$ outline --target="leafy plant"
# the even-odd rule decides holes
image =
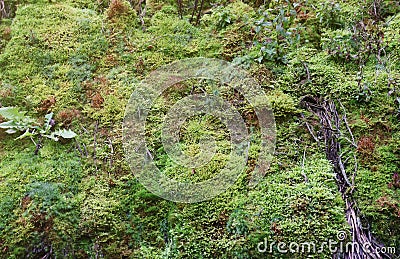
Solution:
[[[247,219],[249,216],[244,210],[240,209],[236,209],[230,216],[226,226],[229,233],[233,234],[234,235],[247,235],[249,231],[248,222],[247,224]]]
[[[18,132],[22,132],[24,133],[15,139],[17,140],[29,137],[36,146],[35,155],[41,147],[41,140],[43,136],[54,141],[58,141],[60,137],[64,139],[72,139],[78,135],[70,129],[63,129],[53,130],[55,123],[53,119],[53,113],[46,114],[43,126],[32,118],[26,115],[26,112],[22,111],[23,112],[19,111],[17,107],[2,107],[0,110],[0,116],[4,117],[7,121],[0,123],[0,128],[5,129],[7,134],[13,134]],[[39,141],[37,142],[34,141],[33,137],[37,137]]]
[[[259,20],[255,21],[255,31],[259,38],[255,42],[255,46],[260,47],[260,56],[256,60],[260,63],[266,60],[271,61],[279,61],[283,63],[287,63],[286,56],[289,48],[297,45],[300,41],[300,35],[302,28],[300,23],[296,23],[297,13],[295,8],[299,5],[297,3],[292,4],[287,0],[285,5],[281,5],[274,9],[268,9],[263,12]]]
[[[327,1],[319,3],[318,9],[316,13],[316,17],[321,25],[324,27],[333,28],[340,28],[342,25],[341,8],[340,3],[339,3],[332,1]]]
[[[220,7],[215,10],[215,14],[217,17],[217,21],[216,25],[217,29],[221,29],[225,28],[233,22],[234,18],[228,9]]]

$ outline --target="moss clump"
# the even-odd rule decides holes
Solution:
[[[137,16],[135,10],[133,10],[128,2],[123,0],[111,0],[108,8],[106,11],[106,16],[107,18],[111,23],[114,29],[115,28],[117,27],[121,29],[126,29],[132,27],[136,27],[136,26],[138,22]]]
[[[269,92],[267,98],[269,102],[270,103],[274,113],[274,116],[278,117],[282,117],[290,115],[294,115],[298,112],[297,111],[294,99],[289,95],[282,92],[282,91],[278,90],[274,90],[274,91]]]
[[[76,231],[79,221],[79,212],[80,202],[77,195],[83,174],[83,169],[77,157],[66,152],[66,148],[48,143],[41,150],[38,156],[35,156],[29,148],[20,150],[8,151],[2,158],[0,162],[1,173],[0,204],[2,216],[0,220],[0,232],[1,248],[7,255],[20,256],[26,255],[26,251],[36,251],[40,254],[51,246],[57,247],[58,254],[62,248],[68,246],[68,240],[74,239],[79,235]]]
[[[66,107],[79,106],[80,100],[76,96],[81,90],[81,82],[92,78],[96,65],[96,59],[101,56],[107,45],[107,41],[101,33],[101,19],[94,11],[77,9],[61,4],[51,5],[30,5],[19,8],[15,19],[11,28],[13,36],[4,52],[0,58],[0,63],[3,67],[0,73],[3,84],[8,84],[12,86],[14,101],[23,104],[27,107],[40,109],[40,104],[52,95],[56,101],[53,110],[57,111]]]
[[[398,52],[395,50],[398,50],[400,38],[399,34],[397,33],[400,29],[400,14],[395,15],[397,16],[392,17],[388,17],[389,25],[389,26],[385,28],[385,41],[388,45],[389,50],[395,55],[398,57]]]
[[[365,62],[360,80],[358,60],[345,57],[348,53],[355,56],[360,45],[353,46],[353,26],[369,14],[367,9],[354,1],[319,2],[313,1],[289,6],[284,2],[271,1],[267,7],[256,1],[257,9],[238,1],[221,1],[203,16],[198,27],[192,24],[187,9],[180,20],[176,1],[145,1],[148,7],[143,26],[137,12],[136,1],[115,0],[111,1],[71,0],[60,3],[21,0],[14,20],[2,20],[0,24],[0,103],[4,106],[17,106],[29,111],[31,117],[42,117],[42,113],[54,111],[57,121],[79,133],[76,141],[57,146],[47,142],[35,157],[27,140],[17,144],[0,130],[0,249],[6,257],[44,257],[52,250],[52,256],[63,257],[200,258],[331,257],[330,251],[326,250],[320,255],[303,253],[279,254],[275,245],[271,253],[258,253],[257,245],[265,239],[270,241],[323,243],[330,238],[335,239],[338,230],[347,230],[344,214],[345,206],[338,193],[332,168],[321,149],[297,115],[299,99],[307,95],[341,100],[346,109],[347,119],[359,149],[351,148],[345,152],[355,152],[359,159],[355,199],[371,224],[373,232],[387,246],[399,246],[398,148],[399,110],[397,84],[400,78],[397,46],[398,40],[399,15],[387,8],[396,4],[382,0],[381,19],[374,24],[383,30],[386,54],[379,60],[372,53]],[[238,110],[253,136],[245,170],[230,189],[211,200],[195,204],[180,204],[163,200],[149,192],[139,183],[124,161],[121,126],[125,105],[137,83],[155,69],[172,61],[198,56],[224,58],[251,68],[251,73],[265,89],[274,89],[266,94],[278,119],[276,152],[266,176],[255,189],[248,188],[249,176],[255,165],[260,148],[260,130],[252,108],[239,93],[227,90],[219,93]],[[156,100],[146,122],[146,141],[158,167],[169,177],[184,181],[202,181],[218,174],[225,165],[230,151],[229,133],[221,122],[210,116],[189,118],[183,126],[180,144],[186,154],[193,155],[199,153],[199,140],[206,135],[214,136],[218,149],[211,162],[195,170],[176,164],[163,150],[161,138],[162,122],[167,111],[179,100],[192,93],[215,94],[213,82],[192,81],[172,87]],[[311,127],[318,131],[318,121],[302,110]],[[289,36],[300,32],[300,39]],[[334,52],[336,47],[342,47],[342,52]]]
[[[235,26],[235,24],[243,24],[247,23],[250,19],[255,14],[253,8],[246,4],[240,1],[236,1],[225,6],[220,6],[214,9],[212,13],[208,15],[208,14],[202,17],[202,22],[208,26],[212,27],[217,30],[226,29],[229,27]]]
[[[267,239],[271,243],[279,240],[288,244],[291,242],[315,242],[315,244],[320,244],[330,238],[335,239],[338,231],[345,231],[347,227],[343,213],[343,202],[336,190],[332,168],[329,162],[316,156],[307,157],[304,165],[299,165],[283,174],[281,173],[269,174],[260,186],[249,194],[249,206],[253,210],[248,212],[247,223],[252,230],[247,238],[254,245]],[[276,247],[273,247],[272,255],[283,256],[277,252]],[[251,255],[257,257],[261,255],[253,252]],[[295,254],[300,258],[307,255]],[[292,258],[293,255],[287,255],[287,258]],[[256,251],[256,248],[254,248],[249,251]],[[329,255],[329,251],[325,252]]]
[[[399,218],[400,208],[399,202],[400,198],[396,175],[398,175],[400,168],[399,160],[400,154],[396,148],[399,144],[400,140],[398,134],[394,134],[386,143],[377,148],[374,154],[375,157],[373,165],[370,165],[368,169],[359,172],[357,176],[358,187],[357,198],[360,204],[360,207],[367,219],[374,223],[372,225],[373,232],[377,234],[381,240],[390,246],[399,247],[400,243],[400,239],[396,238],[399,234],[397,226],[400,222]]]

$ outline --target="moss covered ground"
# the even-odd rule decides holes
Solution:
[[[372,232],[385,246],[396,247],[400,253],[400,122],[400,33],[400,7],[396,1],[318,1],[205,1],[197,23],[192,1],[146,1],[146,14],[135,1],[89,1],[83,0],[39,1],[9,1],[11,15],[0,20],[0,107],[16,106],[40,121],[47,113],[54,112],[56,125],[71,129],[78,134],[75,139],[58,141],[43,140],[43,146],[35,156],[35,147],[29,139],[15,140],[18,135],[9,135],[0,129],[0,258],[300,258],[331,258],[332,252],[281,254],[275,246],[271,253],[259,253],[257,246],[266,239],[272,242],[314,242],[318,244],[330,239],[337,240],[337,233],[344,230],[350,238],[350,230],[345,218],[345,205],[336,183],[332,163],[326,159],[322,139],[318,144],[306,128],[305,117],[317,129],[318,120],[299,103],[306,96],[316,96],[342,102],[357,147],[343,144],[345,151],[357,157],[354,198]],[[251,146],[246,170],[232,187],[212,200],[192,204],[176,203],[159,198],[148,191],[138,182],[125,161],[122,143],[122,123],[126,105],[137,84],[157,68],[173,61],[193,57],[203,57],[225,59],[246,68],[264,89],[275,114],[277,133],[276,149],[270,168],[260,184],[253,189],[248,188],[248,174],[253,168],[259,149],[259,129],[252,109],[245,101],[236,106],[255,136]],[[229,136],[225,127],[211,116],[194,117],[184,123],[181,143],[187,153],[196,154],[201,135],[213,135],[218,145],[216,156],[206,165],[194,172],[174,163],[163,150],[161,139],[161,122],[168,109],[181,98],[191,93],[212,92],[212,82],[186,82],[170,89],[155,102],[147,121],[146,140],[158,166],[170,177],[181,180],[202,181],[218,173],[225,164],[230,151]],[[233,102],[240,97],[228,92],[223,95]],[[355,170],[351,161],[347,170]],[[377,4],[380,12],[372,12]]]

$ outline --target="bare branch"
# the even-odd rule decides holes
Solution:
[[[353,147],[356,147],[354,137],[349,126],[346,118],[346,114],[343,115],[341,120],[334,102],[307,96],[301,100],[302,105],[316,115],[320,120],[322,134],[324,137],[326,158],[332,162],[335,173],[338,188],[346,205],[346,219],[351,228],[352,242],[359,244],[361,249],[353,251],[347,251],[343,254],[336,254],[333,258],[343,258],[347,259],[354,258],[391,258],[390,254],[382,253],[376,253],[384,246],[372,235],[369,224],[364,227],[360,219],[364,217],[356,204],[353,194],[355,187],[355,177],[358,167],[355,153],[353,153],[354,163],[354,172],[350,181],[347,175],[345,164],[350,160],[350,157],[344,158],[346,162],[342,162],[345,152],[343,152],[339,141],[340,138],[346,138],[342,132],[340,122],[342,121],[352,139],[347,138]],[[370,249],[365,249],[367,244]],[[344,107],[340,103],[343,111]]]
[[[147,8],[146,4],[146,0],[139,0],[138,7],[139,5],[139,18],[141,22],[143,32],[144,31],[146,30],[145,21],[144,23],[144,18],[146,14],[146,8]]]
[[[200,20],[204,4],[204,0],[201,0],[200,8],[199,9],[197,13],[197,16],[196,25],[199,25]]]
[[[355,143],[355,139],[349,126],[347,120],[346,111],[343,105],[339,99],[338,101],[343,111],[343,114],[342,118],[346,127],[347,130],[351,137],[351,144],[356,148],[357,148],[357,144]]]

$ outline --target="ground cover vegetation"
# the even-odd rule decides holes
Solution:
[[[395,247],[400,253],[400,89],[400,4],[395,0],[268,0],[264,1],[186,0],[64,0],[0,0],[0,258],[224,258],[331,258],[352,258],[350,254],[325,250],[318,254],[305,251],[291,254],[280,254],[275,244],[271,253],[260,253],[257,248],[258,242],[323,242],[329,239],[337,240],[337,232],[344,231],[348,240],[366,238],[378,247]],[[191,56],[225,59],[247,69],[263,88],[275,114],[277,133],[276,149],[271,166],[261,183],[253,189],[248,187],[249,175],[258,157],[260,130],[253,109],[238,92],[228,91],[221,93],[241,114],[253,135],[246,170],[228,191],[209,201],[191,204],[169,202],[150,193],[138,182],[125,161],[122,143],[122,123],[125,107],[136,85],[158,67]],[[218,173],[224,166],[230,153],[228,130],[213,116],[195,116],[183,124],[181,144],[187,154],[197,154],[202,135],[213,135],[218,147],[216,154],[206,166],[193,170],[175,164],[163,150],[160,123],[170,107],[187,94],[213,92],[214,82],[188,80],[172,87],[156,100],[147,120],[146,141],[158,167],[170,177],[180,180],[203,181]]]

